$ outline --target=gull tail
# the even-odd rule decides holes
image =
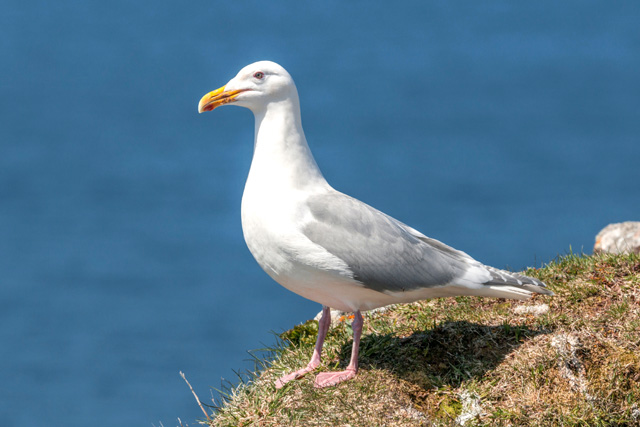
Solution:
[[[537,279],[516,273],[506,271],[482,265],[488,271],[491,276],[490,280],[483,283],[483,287],[481,289],[486,291],[489,296],[501,298],[517,299],[524,300],[530,298],[533,293],[535,293],[552,296],[555,294],[548,289],[545,283]]]
[[[555,294],[546,287],[545,283],[537,279],[520,274],[498,269],[478,263],[470,258],[467,260],[468,267],[464,275],[457,280],[457,285],[463,287],[465,295],[525,300],[528,299],[535,293],[552,296]]]

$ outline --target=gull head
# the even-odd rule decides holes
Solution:
[[[221,105],[232,104],[250,109],[255,113],[265,109],[269,104],[291,99],[297,99],[297,91],[293,80],[287,71],[279,65],[270,61],[259,61],[245,67],[232,79],[224,86],[207,94],[201,98],[198,107],[199,113],[212,110]]]

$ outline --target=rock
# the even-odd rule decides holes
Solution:
[[[636,221],[629,221],[627,222],[610,224],[603,229],[597,234],[594,249],[594,253],[622,253],[629,252],[640,253],[640,222]]]

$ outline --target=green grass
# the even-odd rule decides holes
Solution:
[[[556,293],[555,297],[537,296],[526,302],[484,298],[462,297],[430,300],[396,306],[384,312],[366,317],[360,356],[360,370],[356,379],[331,388],[318,390],[313,387],[313,375],[292,382],[278,391],[273,382],[281,375],[304,366],[311,356],[317,332],[317,322],[309,321],[282,334],[281,346],[270,350],[270,356],[248,381],[230,390],[227,399],[205,423],[214,426],[389,426],[456,425],[474,401],[481,409],[464,425],[483,426],[549,426],[615,426],[640,425],[640,257],[636,255],[579,256],[572,254],[557,259],[541,269],[529,269],[526,274],[540,278]],[[332,328],[327,337],[321,371],[342,369],[347,365],[351,348],[351,328],[345,320]],[[549,305],[547,313],[534,313],[526,307]]]

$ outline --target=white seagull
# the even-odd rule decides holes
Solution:
[[[292,77],[283,67],[271,61],[262,61],[246,66],[224,86],[205,95],[199,102],[198,112],[210,111],[221,105],[232,104],[250,109],[255,115],[255,137],[253,157],[242,200],[242,226],[246,244],[260,266],[278,283],[297,294],[323,305],[317,340],[313,356],[306,367],[276,380],[277,388],[314,370],[320,364],[322,347],[330,322],[330,308],[354,312],[352,353],[349,365],[344,371],[319,373],[315,380],[315,387],[331,386],[355,377],[358,367],[358,352],[363,323],[362,312],[390,304],[403,303],[432,298],[464,295],[518,299],[527,299],[534,293],[553,295],[540,280],[483,265],[466,254],[429,237],[364,203],[332,188],[326,181],[309,149],[302,126],[298,93]]]

